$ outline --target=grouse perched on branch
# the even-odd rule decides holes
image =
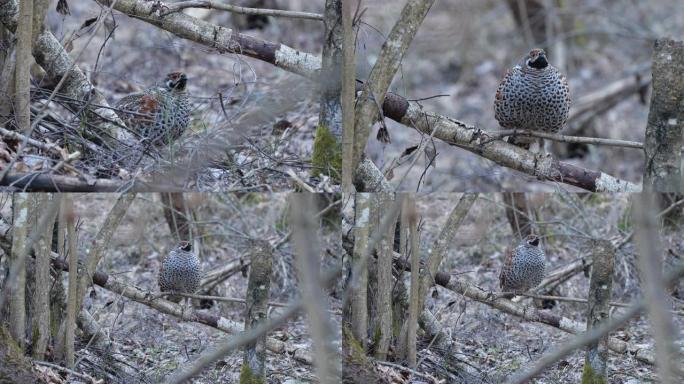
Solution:
[[[196,254],[192,252],[192,247],[190,243],[186,241],[181,241],[168,255],[163,258],[159,274],[158,281],[161,292],[195,293],[199,287],[201,277],[201,273],[199,259]],[[170,300],[179,302],[181,298],[172,296]]]
[[[549,133],[558,133],[566,123],[571,102],[567,80],[565,76],[548,62],[545,51],[541,49],[534,49],[514,67],[506,72],[497,90],[494,103],[495,117],[502,128],[509,129],[525,129]],[[508,142],[529,149],[531,143],[537,140],[533,137],[513,136],[509,137]]]
[[[172,72],[167,75],[164,82],[164,86],[148,88],[140,92],[131,94],[124,97],[115,105],[117,113],[127,126],[143,140],[155,145],[169,144],[180,137],[187,128],[190,118],[190,103],[186,91],[187,76],[181,72]]]
[[[540,239],[535,235],[529,235],[522,241],[518,245],[514,250],[507,249],[504,258],[504,262],[499,276],[500,286],[503,292],[509,292],[522,293],[539,285],[544,277],[545,269],[545,253],[540,247]],[[506,294],[502,297],[513,298],[513,294]]]

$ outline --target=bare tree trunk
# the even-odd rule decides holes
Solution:
[[[33,4],[33,0],[20,1],[19,8],[18,23],[16,33],[17,38],[16,55],[15,94],[14,112],[18,130],[25,133],[29,132],[30,126],[30,68],[32,60],[31,53],[32,42]]]
[[[340,378],[339,355],[336,351],[335,344],[338,333],[333,325],[329,315],[330,311],[327,296],[327,290],[321,286],[321,252],[317,234],[318,230],[314,223],[312,215],[315,206],[314,202],[315,194],[307,193],[291,194],[292,208],[290,212],[294,241],[297,254],[297,267],[302,297],[309,321],[315,356],[314,362],[319,382],[323,384],[339,383]]]
[[[656,365],[660,382],[664,384],[672,384],[676,383],[677,372],[682,358],[673,342],[678,339],[678,332],[673,323],[670,313],[670,306],[666,294],[662,270],[663,260],[663,250],[658,230],[660,226],[656,218],[657,205],[655,201],[658,195],[651,193],[642,193],[635,196],[634,202],[635,240],[639,254],[638,265],[647,306],[652,330],[656,344]]]
[[[25,300],[26,270],[24,259],[27,257],[25,248],[27,240],[29,211],[28,200],[29,197],[27,193],[15,193],[13,196],[13,225],[12,248],[10,260],[10,271],[17,270],[15,274],[10,273],[5,284],[10,293],[9,306],[9,329],[10,333],[13,338],[22,349],[25,345],[26,329],[26,304]]]
[[[511,226],[513,234],[519,239],[523,239],[532,232],[531,222],[528,216],[529,212],[527,200],[525,193],[513,192],[503,193],[503,200],[505,204],[505,210],[507,218]]]
[[[270,244],[266,241],[255,241],[252,252],[250,256],[251,260],[246,297],[245,331],[255,328],[261,323],[267,321],[269,294],[272,270],[272,256]],[[264,334],[256,340],[247,344],[244,349],[244,358],[240,378],[240,382],[253,383],[265,383],[267,375],[266,370],[266,351],[265,342],[267,336]]]
[[[67,229],[69,274],[68,275],[68,292],[64,339],[64,356],[67,367],[73,368],[75,360],[74,355],[74,347],[76,320],[77,311],[79,310],[79,299],[82,295],[78,290],[78,266],[77,243],[77,237],[75,227],[75,214],[72,197],[69,195],[64,201],[62,213]]]
[[[4,47],[0,51],[0,123],[4,123],[5,119],[9,119],[13,108],[13,96],[15,92],[14,86],[15,84],[15,68],[16,60],[15,42],[12,35],[4,26],[0,25],[0,46]],[[6,9],[13,5],[16,8],[16,3],[12,3],[2,12],[7,12],[15,14],[18,13],[16,9]]]
[[[416,355],[417,351],[417,328],[420,308],[418,306],[420,302],[419,296],[420,292],[419,282],[420,270],[419,241],[417,228],[418,216],[415,204],[415,195],[407,197],[406,214],[410,232],[410,246],[411,280],[407,332],[407,355],[410,367],[415,369],[417,361]]]
[[[682,178],[682,159],[681,152],[684,127],[684,69],[684,42],[665,39],[657,39],[655,45],[652,68],[653,76],[653,88],[644,145],[646,163],[644,173],[644,188],[659,192],[671,192],[684,191],[684,184]]]
[[[343,0],[342,5],[343,50],[342,85],[341,96],[343,128],[342,151],[343,158],[342,161],[342,190],[346,193],[351,193],[352,189],[353,139],[354,141],[354,120],[356,76],[355,43],[352,15],[352,0]]]
[[[610,308],[610,302],[612,291],[613,274],[615,250],[611,242],[607,240],[598,240],[594,242],[592,256],[593,264],[588,297],[587,326],[588,331],[601,325],[609,320]],[[607,368],[608,364],[608,349],[609,334],[605,334],[599,341],[589,344],[586,351],[582,384],[600,384],[608,382]]]
[[[50,288],[52,284],[50,276],[50,270],[53,230],[53,225],[48,225],[44,231],[44,235],[41,237],[35,250],[35,268],[34,279],[35,277],[33,300],[33,326],[32,324],[33,357],[37,359],[42,360],[46,351],[48,342],[51,334],[50,329]],[[52,199],[60,199],[59,195],[48,194],[44,195],[39,195],[43,202],[40,206],[45,207]],[[49,223],[54,223],[56,217],[48,218]]]
[[[352,334],[358,343],[364,348],[367,346],[368,330],[368,267],[360,269],[359,276],[353,276],[355,284],[351,289],[351,330]],[[356,193],[354,200],[355,204],[354,241],[354,248],[352,258],[352,265],[356,265],[364,254],[366,254],[370,235],[371,215],[371,195],[367,193]]]
[[[340,181],[342,170],[341,165],[342,157],[341,150],[342,128],[342,106],[341,101],[342,81],[343,41],[342,18],[342,0],[326,0],[325,12],[324,17],[325,30],[321,72],[319,83],[321,91],[321,104],[318,127],[316,131],[312,154],[313,176],[328,175]]]
[[[357,100],[355,115],[354,132],[354,145],[352,171],[356,173],[356,169],[364,158],[364,153],[372,126],[377,120],[382,111],[378,111],[378,106],[382,106],[388,89],[399,67],[403,57],[434,1],[435,0],[407,0],[399,19],[393,27],[379,54],[370,76]]]
[[[377,328],[373,330],[375,345],[375,355],[377,359],[386,360],[393,334],[392,319],[392,289],[393,285],[392,272],[392,259],[395,234],[395,225],[391,224],[387,231],[382,237],[377,248],[377,290],[375,293],[377,296],[377,322],[375,325]],[[377,211],[380,219],[393,202],[393,194],[380,193],[376,195],[379,209]],[[390,223],[395,223],[398,218],[395,217],[390,219]]]

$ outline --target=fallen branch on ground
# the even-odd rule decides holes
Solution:
[[[60,175],[55,175],[38,172],[33,173],[14,173],[6,175],[4,179],[0,182],[0,187],[10,187],[15,190],[22,191],[63,192],[162,192],[183,191],[183,187],[156,183],[150,183],[139,179],[135,179],[127,181],[120,181],[108,179],[94,179],[84,180],[80,178]]]

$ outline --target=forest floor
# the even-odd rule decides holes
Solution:
[[[106,18],[104,25],[86,47],[91,30],[82,26],[85,21],[99,15],[101,8],[94,0],[70,3],[71,15],[63,16],[50,11],[47,24],[58,39],[65,40],[76,30],[79,37],[69,44],[72,54],[85,49],[76,62],[91,81],[105,96],[111,105],[127,94],[162,84],[166,73],[183,70],[188,76],[187,88],[193,110],[189,129],[171,148],[119,172],[102,153],[88,153],[75,166],[89,174],[113,172],[115,177],[128,178],[152,173],[187,190],[214,191],[283,191],[295,189],[297,181],[289,175],[290,171],[317,191],[332,192],[337,188],[337,182],[327,177],[310,178],[313,139],[318,119],[319,95],[313,82],[260,61],[234,54],[226,54],[183,39],[143,21],[128,17],[116,11]],[[285,44],[304,52],[320,55],[322,47],[323,24],[319,21],[280,19],[269,18],[270,22],[263,30],[253,29],[242,32],[257,38]],[[192,9],[185,12],[201,19],[224,26],[232,26],[230,13],[214,10]],[[302,11],[322,12],[322,4],[299,4]],[[69,113],[60,113],[64,120],[70,119]],[[27,166],[36,167],[41,164],[34,161]],[[117,26],[109,39],[113,24]]]
[[[533,47],[527,45],[516,27],[511,11],[504,1],[437,1],[431,9],[402,61],[402,66],[394,81],[391,90],[411,100],[419,100],[426,110],[451,117],[485,130],[495,131],[500,130],[493,111],[494,94],[505,71],[519,62]],[[641,64],[650,65],[653,43],[656,37],[681,36],[684,32],[684,23],[671,11],[679,5],[675,0],[614,2],[597,2],[582,0],[562,1],[564,8],[557,11],[562,19],[567,16],[575,19],[566,22],[565,34],[552,36],[551,48],[562,42],[562,51],[549,49],[550,61],[567,75],[574,104],[583,96],[624,78],[634,78],[634,70]],[[415,191],[422,176],[421,192],[466,191],[538,191],[575,190],[566,185],[538,181],[533,177],[499,166],[470,152],[435,140],[437,156],[435,164],[422,175],[430,159],[422,155],[409,170],[410,161],[400,158],[405,150],[420,143],[421,134],[386,118],[391,138],[390,145],[375,140],[377,125],[370,137],[367,154],[376,164],[386,170],[398,161],[402,163],[392,173],[395,186],[408,171],[401,190]],[[640,150],[602,146],[589,146],[587,153],[569,151],[568,144],[555,144],[548,150],[565,161],[593,170],[597,170],[639,184],[643,171],[643,154]],[[650,95],[645,95],[646,105],[637,94],[633,94],[607,112],[597,116],[587,131],[578,135],[644,142]],[[370,0],[363,3],[366,10],[357,44],[358,73],[361,78],[366,78],[386,36],[398,18],[401,8],[381,0]]]
[[[435,293],[428,296],[427,305],[436,316],[444,331],[452,337],[457,350],[449,351],[451,356],[477,370],[479,376],[496,383],[515,372],[528,368],[542,356],[574,337],[548,325],[526,321],[437,286]],[[538,223],[536,231],[541,235],[547,262],[547,271],[561,267],[578,259],[591,257],[591,238],[622,240],[633,229],[628,219],[631,211],[627,195],[605,195],[541,194],[527,196]],[[470,211],[466,220],[457,233],[439,270],[453,274],[482,289],[499,293],[498,278],[505,249],[516,245],[499,195],[488,194],[480,196]],[[421,254],[433,243],[458,199],[448,194],[432,194],[417,199],[421,230]],[[615,260],[612,302],[629,303],[639,298],[640,290],[634,243],[630,241],[619,248]],[[616,384],[633,384],[657,381],[655,367],[626,354],[621,355],[609,354],[609,382]],[[535,382],[540,384],[580,383],[585,351],[579,350],[547,369]],[[647,315],[641,315],[610,335],[655,353]],[[684,240],[681,236],[682,222],[675,228],[666,226],[661,235],[666,256],[664,270],[677,261],[674,255],[684,255]],[[589,276],[579,273],[559,287],[555,295],[586,299],[589,286]],[[676,329],[684,330],[684,282],[680,282],[668,297]],[[558,301],[549,311],[584,324],[586,320],[586,304]],[[424,373],[439,375],[427,358],[426,365],[417,369]],[[426,348],[429,341],[424,339],[418,351],[419,358],[436,355],[421,349]],[[684,350],[684,334],[673,335],[677,346]],[[522,302],[526,305],[535,305],[532,299],[526,297]],[[621,312],[624,308],[613,308],[612,317]]]
[[[120,382],[111,378],[106,382],[137,383],[155,383],[175,370],[191,363],[203,353],[227,339],[230,335],[200,323],[186,322],[96,286],[87,292],[85,306],[94,316],[100,327],[106,331],[118,347],[120,354],[109,356],[121,366],[127,367],[127,372],[118,372]],[[249,260],[250,238],[266,239],[274,243],[283,239],[287,231],[287,194],[247,194],[240,198],[227,194],[196,194],[186,194],[186,201],[196,210],[196,224],[193,230],[202,244],[200,254],[202,269],[206,273],[237,259]],[[113,238],[98,269],[125,283],[150,292],[158,292],[157,279],[161,256],[177,244],[170,233],[162,212],[162,204],[157,194],[140,194],[132,204]],[[113,194],[81,194],[74,197],[79,227],[79,247],[82,251],[90,245],[116,198]],[[270,301],[284,303],[298,296],[296,271],[293,265],[294,250],[288,239],[274,251]],[[298,361],[288,354],[278,355],[269,352],[267,356],[269,383],[277,384],[292,380],[309,383],[315,376],[312,366]],[[235,351],[211,366],[195,379],[193,383],[237,383],[244,353]],[[308,320],[301,314],[269,334],[298,350],[312,352]],[[99,377],[112,366],[101,360],[92,347],[84,348],[87,341],[81,339],[76,355],[77,360],[84,358],[75,370]],[[335,255],[340,255],[339,231],[325,226],[318,231],[324,267],[342,261]],[[245,299],[248,278],[238,271],[219,285],[216,295]],[[215,303],[209,308],[200,309],[194,302],[195,310],[225,317],[240,324],[244,324],[244,305],[240,303]],[[336,330],[340,328],[341,313],[339,300],[330,296],[331,315]],[[272,307],[270,317],[276,316],[283,308]]]

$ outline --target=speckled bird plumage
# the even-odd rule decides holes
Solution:
[[[143,139],[155,145],[167,144],[179,138],[187,129],[190,119],[191,106],[185,89],[187,80],[186,74],[179,72],[172,72],[167,75],[164,82],[164,86],[149,88],[137,93],[129,94],[116,103],[116,111],[119,116],[129,128]]]
[[[539,285],[544,277],[545,271],[545,254],[540,245],[540,239],[534,235],[529,235],[527,238],[520,242],[515,249],[507,249],[504,258],[504,262],[499,277],[501,290],[505,292],[524,292]]]
[[[567,120],[571,103],[568,84],[565,76],[548,62],[545,53],[542,49],[533,49],[514,67],[506,72],[497,90],[494,103],[495,117],[502,128],[509,129],[526,129],[549,133],[558,133],[563,127]],[[529,144],[537,140],[532,137],[519,137],[509,138],[510,142],[525,148],[529,148]]]
[[[167,256],[163,258],[159,274],[158,281],[161,292],[173,291],[183,293],[193,293],[197,291],[202,276],[200,266],[199,259],[196,254],[192,252],[191,244],[187,241],[183,241],[174,248]]]

